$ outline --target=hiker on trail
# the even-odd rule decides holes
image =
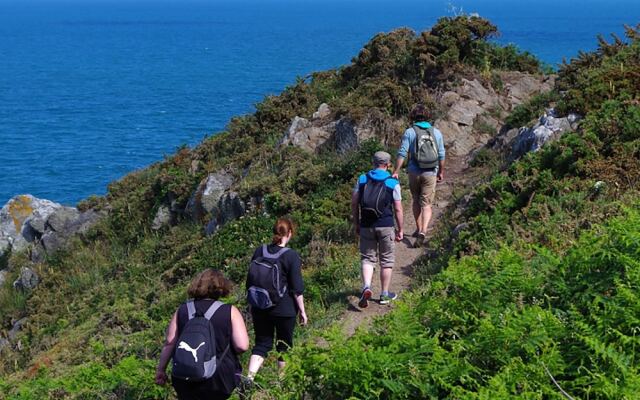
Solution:
[[[303,293],[304,287],[301,271],[301,258],[295,250],[286,247],[294,233],[294,227],[292,221],[286,218],[279,218],[273,228],[273,235],[271,244],[265,244],[255,250],[249,270],[247,281],[248,302],[250,306],[255,333],[255,343],[249,363],[248,379],[252,382],[274,344],[274,332],[276,341],[276,349],[279,353],[283,353],[293,346],[293,335],[297,315],[302,326],[307,324],[308,320],[305,309]],[[278,360],[278,366],[281,370],[286,364],[281,356]]]
[[[391,157],[387,152],[379,151],[374,154],[373,159],[374,169],[360,176],[354,188],[352,196],[352,209],[354,228],[360,239],[361,268],[363,287],[358,306],[365,309],[372,295],[371,284],[375,266],[379,259],[381,288],[380,304],[388,304],[397,298],[397,294],[389,291],[395,258],[394,249],[395,245],[394,240],[399,241],[403,240],[403,214],[400,185],[397,179],[393,178],[388,171]],[[394,229],[394,215],[396,224]]]
[[[417,237],[416,247],[422,246],[425,240],[428,227],[432,214],[432,205],[435,198],[436,182],[440,182],[444,179],[445,151],[442,133],[428,122],[428,112],[424,105],[419,104],[411,111],[410,118],[413,124],[404,133],[397,155],[397,162],[392,176],[397,178],[405,160],[409,155],[408,168],[410,190],[412,197],[412,210],[416,222],[417,230],[413,235]]]
[[[191,299],[181,305],[174,314],[167,329],[166,340],[161,352],[155,380],[157,385],[164,385],[168,379],[166,369],[169,360],[173,358],[172,383],[180,400],[217,399],[227,399],[238,385],[242,369],[237,355],[249,349],[249,338],[242,315],[235,306],[222,303],[217,299],[227,296],[231,289],[231,283],[218,270],[206,269],[194,278],[187,291]]]

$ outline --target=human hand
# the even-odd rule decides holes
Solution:
[[[398,179],[399,175],[399,173],[397,172],[393,172],[392,176],[391,174],[392,178],[397,179]]]
[[[168,379],[168,377],[165,371],[158,371],[156,372],[155,383],[158,385],[165,385]]]
[[[444,176],[443,172],[438,172],[437,177],[437,182],[442,182],[444,180]]]
[[[307,312],[300,312],[299,315],[300,325],[303,326],[307,325],[308,321],[308,319],[306,313]]]
[[[396,233],[396,238],[395,238],[398,242],[402,241],[404,236],[403,234],[403,230],[397,230]]]

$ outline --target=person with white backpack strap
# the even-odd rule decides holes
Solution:
[[[396,165],[392,177],[397,178],[406,158],[409,158],[407,168],[410,190],[412,197],[412,209],[417,228],[414,234],[417,238],[415,246],[421,248],[426,238],[426,234],[432,214],[432,205],[435,199],[436,183],[444,181],[445,153],[444,140],[441,132],[428,121],[430,114],[424,105],[418,103],[411,112],[410,117],[412,124],[404,133],[397,155]]]
[[[301,258],[295,250],[286,247],[294,233],[294,227],[292,221],[287,218],[279,218],[274,225],[272,243],[260,246],[254,252],[247,276],[247,299],[250,306],[255,333],[255,344],[250,358],[247,377],[252,382],[274,344],[274,335],[276,342],[276,350],[281,354],[293,346],[293,334],[297,315],[301,325],[306,325],[308,321],[304,303],[304,285],[301,272]],[[278,361],[278,368],[283,368],[285,363],[281,356]]]
[[[241,366],[238,359],[238,354],[247,351],[249,347],[249,338],[242,315],[235,306],[222,303],[217,299],[227,296],[231,289],[231,283],[218,270],[208,269],[199,274],[191,283],[188,289],[188,294],[191,299],[181,305],[174,314],[167,329],[165,344],[162,349],[156,375],[156,383],[163,386],[167,381],[166,367],[172,358],[172,383],[180,400],[227,399],[240,382]]]

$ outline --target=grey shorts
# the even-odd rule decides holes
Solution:
[[[361,262],[375,266],[378,262],[378,257],[381,268],[393,268],[395,261],[395,256],[394,252],[395,244],[395,227],[383,227],[379,228],[360,228],[360,246]]]

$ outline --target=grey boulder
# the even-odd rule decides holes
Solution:
[[[20,275],[17,280],[13,284],[14,288],[18,290],[25,291],[32,290],[38,285],[39,281],[39,277],[33,269],[24,266],[21,270]]]
[[[28,195],[19,195],[9,200],[5,206],[0,209],[0,253],[2,253],[10,247],[14,250],[23,250],[27,245],[35,240],[39,236],[35,233],[40,229],[40,221],[46,220],[53,212],[63,206],[48,200],[38,198]],[[28,221],[32,219],[38,220],[32,226]]]

